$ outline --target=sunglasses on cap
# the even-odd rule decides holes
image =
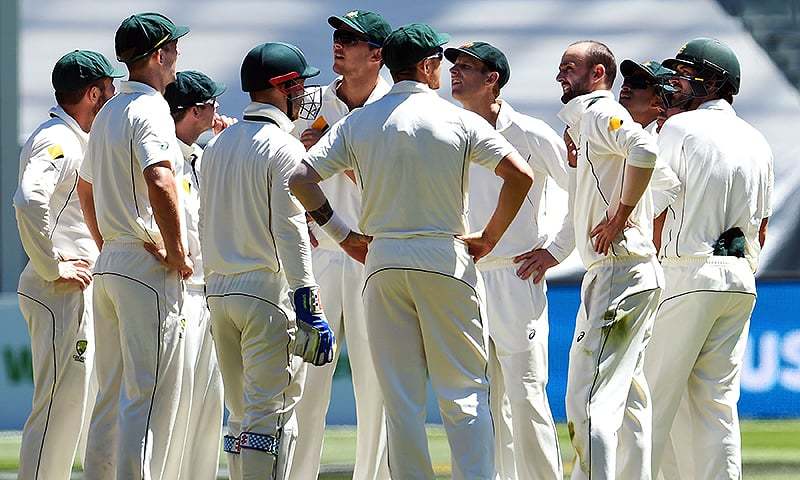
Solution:
[[[338,29],[333,31],[333,43],[343,46],[350,46],[362,42],[366,43],[375,48],[379,48],[382,46],[370,41],[367,37],[356,33],[341,29]]]
[[[622,86],[626,86],[631,89],[646,89],[650,87],[654,86],[654,82],[642,76],[632,76],[630,77],[625,77],[623,80]]]
[[[443,49],[439,46],[436,51],[430,55],[425,57],[424,60],[433,59],[441,61],[444,57],[443,53]]]
[[[188,106],[179,106],[175,108],[178,110],[188,108],[192,106],[193,106],[203,107],[211,105],[216,110],[219,106],[218,102],[217,102],[216,98],[212,98],[202,102],[198,102]]]

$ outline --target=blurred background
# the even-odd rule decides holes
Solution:
[[[27,259],[19,242],[11,199],[16,188],[20,146],[46,115],[54,101],[50,76],[55,61],[66,52],[79,48],[99,51],[114,60],[113,35],[122,19],[135,12],[156,11],[193,30],[179,42],[178,69],[198,69],[230,87],[219,99],[221,113],[239,118],[248,98],[239,89],[239,68],[246,51],[263,41],[286,41],[302,47],[310,63],[323,70],[317,81],[325,85],[335,77],[331,69],[331,29],[325,19],[359,8],[380,12],[394,27],[415,21],[425,22],[452,35],[452,45],[480,39],[497,45],[509,58],[513,74],[502,95],[519,111],[545,120],[559,133],[564,129],[556,117],[561,91],[554,79],[561,54],[568,44],[585,38],[606,42],[619,62],[626,58],[642,61],[672,57],[685,42],[700,35],[718,38],[734,48],[742,65],[742,88],[733,105],[738,114],[766,135],[775,157],[774,211],[758,274],[759,290],[743,372],[740,411],[742,417],[757,419],[800,419],[800,240],[800,213],[797,208],[800,191],[800,141],[800,0],[551,0],[537,1],[493,0],[386,1],[240,0],[225,1],[185,0],[95,1],[87,0],[1,0],[0,7],[0,293],[0,430],[20,431],[29,412],[32,389],[30,355],[26,326],[18,310],[16,291],[18,277]],[[556,419],[563,421],[567,355],[578,302],[578,283],[583,271],[574,257],[550,275],[550,400]],[[330,425],[353,425],[355,418],[348,364],[344,356],[339,363],[328,420]],[[548,202],[555,211],[563,205],[563,192],[548,189]],[[441,96],[450,99],[448,64],[443,64]],[[429,402],[429,421],[438,421],[434,402]]]

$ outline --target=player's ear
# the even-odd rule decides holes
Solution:
[[[606,70],[604,65],[600,64],[595,64],[591,70],[592,80],[595,81],[600,81],[604,78],[606,74]]]
[[[370,61],[380,63],[382,62],[382,49],[380,48],[372,48],[374,49],[370,49]]]
[[[486,84],[489,85],[497,84],[499,81],[499,73],[497,72],[490,72],[487,76],[486,80]]]

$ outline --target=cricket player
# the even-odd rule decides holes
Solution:
[[[312,254],[315,277],[321,286],[323,309],[336,337],[346,342],[356,404],[357,431],[356,454],[353,478],[359,480],[388,478],[385,419],[382,394],[379,390],[367,339],[366,321],[361,293],[364,281],[364,266],[343,252],[340,246],[312,223],[313,231],[318,243]],[[313,146],[327,129],[355,109],[381,98],[391,88],[379,74],[382,65],[381,46],[392,29],[380,14],[368,11],[354,10],[342,16],[331,16],[327,21],[333,28],[333,71],[339,75],[322,93],[322,107],[314,121],[299,119],[294,130],[307,148]],[[331,386],[339,352],[332,363],[323,367],[307,369],[302,395],[297,406],[298,436],[292,478],[298,480],[318,477],[325,427],[325,417],[330,401]],[[360,217],[361,207],[360,191],[353,179],[353,172],[349,171],[330,178],[320,184],[325,194],[337,207],[337,211],[348,224],[355,225]]]
[[[181,404],[173,435],[184,436],[184,447],[175,453],[182,455],[182,462],[169,462],[180,467],[180,479],[216,480],[219,456],[219,444],[222,434],[223,398],[222,383],[210,328],[210,314],[206,304],[199,234],[199,175],[203,150],[195,142],[202,133],[213,128],[215,134],[227,126],[227,119],[216,113],[217,97],[226,91],[226,86],[197,71],[183,71],[177,73],[175,82],[167,86],[164,95],[175,123],[176,134],[184,161],[184,169],[180,178],[180,187],[184,189],[187,226],[188,253],[193,265],[193,275],[187,279],[182,315],[187,324],[184,340],[184,373],[181,391]],[[173,470],[172,475],[177,478],[178,472]]]
[[[543,198],[548,176],[566,190],[570,189],[564,140],[542,121],[516,112],[508,102],[498,97],[510,78],[510,67],[505,56],[499,49],[485,42],[470,42],[457,48],[446,48],[444,55],[453,65],[450,69],[453,97],[467,109],[480,115],[510,142],[527,161],[534,173],[534,182],[519,213],[498,245],[476,264],[485,283],[490,341],[489,365],[491,377],[491,402],[492,416],[496,423],[495,467],[500,479],[551,479],[564,477],[557,436],[546,392],[548,373],[548,323],[545,281],[523,280],[517,276],[514,258],[531,250],[545,247],[552,240],[542,225],[545,213]],[[470,168],[469,219],[471,225],[485,225],[492,212],[502,181],[483,168],[472,164]],[[509,423],[501,407],[509,402],[511,418]]]
[[[646,191],[656,160],[656,143],[615,99],[609,90],[616,75],[616,64],[613,54],[604,44],[592,40],[571,44],[563,54],[556,79],[562,85],[564,106],[558,116],[568,127],[567,133],[577,147],[577,165],[575,189],[571,199],[576,244],[587,271],[582,282],[581,303],[576,322],[575,339],[570,351],[566,405],[570,435],[578,457],[572,475],[573,479],[651,478],[649,471],[641,472],[649,457],[648,441],[629,442],[625,429],[626,404],[635,400],[643,406],[639,422],[648,422],[649,391],[642,372],[643,354],[651,329],[663,281],[663,273],[656,259],[652,238],[652,198]]]
[[[453,479],[494,479],[493,426],[488,404],[489,388],[483,288],[473,260],[482,258],[495,246],[518,211],[532,182],[532,172],[512,146],[479,116],[456,107],[437,96],[443,48],[449,37],[424,24],[410,24],[396,30],[385,40],[382,53],[395,84],[384,97],[357,110],[335,125],[311,150],[292,176],[289,186],[322,229],[354,256],[363,256],[370,238],[364,293],[368,338],[378,380],[385,399],[388,434],[389,467],[392,478],[432,479],[434,475],[427,447],[425,416],[426,376],[430,377],[452,450]],[[484,229],[467,235],[469,167],[473,162],[492,170],[504,180],[495,212]],[[356,233],[337,215],[317,183],[345,170],[353,170],[363,195],[359,227],[368,237]]]
[[[241,89],[249,93],[251,101],[244,111],[243,121],[233,125],[211,140],[205,151],[200,176],[200,232],[208,304],[211,312],[212,330],[225,389],[225,401],[230,414],[224,445],[232,479],[288,479],[297,431],[294,407],[301,390],[291,355],[296,352],[315,365],[323,365],[333,360],[335,340],[319,305],[319,292],[312,272],[310,243],[303,209],[288,191],[288,175],[302,160],[305,150],[301,142],[292,136],[293,122],[310,97],[304,90],[304,80],[319,74],[319,70],[308,65],[302,52],[295,46],[283,43],[265,43],[250,49],[241,66]]]
[[[158,13],[142,13],[126,18],[116,32],[115,47],[118,59],[126,64],[130,75],[97,116],[80,172],[83,183],[82,207],[88,224],[95,227],[102,249],[94,269],[93,302],[97,343],[96,370],[100,389],[92,417],[87,446],[85,477],[90,479],[123,478],[163,479],[170,448],[182,448],[171,436],[178,409],[182,376],[184,323],[181,316],[184,280],[192,274],[191,262],[187,256],[182,197],[176,179],[183,172],[183,159],[175,134],[175,126],[162,92],[175,80],[175,65],[179,52],[176,40],[189,32]]]
[[[24,145],[20,155],[19,184],[13,199],[21,241],[30,260],[21,275],[18,288],[20,309],[27,323],[31,342],[34,389],[31,412],[23,430],[19,474],[19,479],[69,479],[84,422],[95,349],[91,299],[91,270],[99,252],[84,220],[76,190],[78,171],[83,160],[90,129],[99,109],[115,94],[113,79],[125,75],[100,54],[86,50],[75,50],[60,58],[53,69],[52,80],[57,105],[50,109],[49,118],[36,129]]]
[[[766,237],[773,185],[772,155],[769,145],[758,131],[737,116],[732,107],[733,98],[739,91],[741,74],[739,61],[730,47],[715,39],[699,38],[686,43],[674,58],[665,61],[664,65],[678,72],[674,84],[680,91],[665,96],[669,117],[658,136],[659,154],[677,174],[682,184],[681,194],[666,212],[660,257],[664,268],[666,284],[646,360],[646,374],[653,393],[653,473],[659,469],[662,452],[682,396],[688,390],[692,450],[693,478],[714,479],[741,479],[741,452],[737,408],[740,377],[750,318],[756,299],[754,272]]]

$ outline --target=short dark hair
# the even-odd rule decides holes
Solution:
[[[187,114],[189,110],[190,106],[189,108],[180,108],[170,112],[173,119],[176,124],[182,120]]]
[[[574,43],[570,46],[581,44],[588,44],[586,55],[586,61],[592,66],[600,64],[604,66],[609,88],[613,85],[617,72],[617,65],[614,55],[607,45],[601,42],[593,40],[583,40]]]
[[[58,105],[62,107],[70,107],[78,104],[82,99],[90,88],[95,86],[102,90],[103,86],[103,78],[101,78],[93,81],[83,87],[76,90],[66,91],[55,91],[55,98]]]

